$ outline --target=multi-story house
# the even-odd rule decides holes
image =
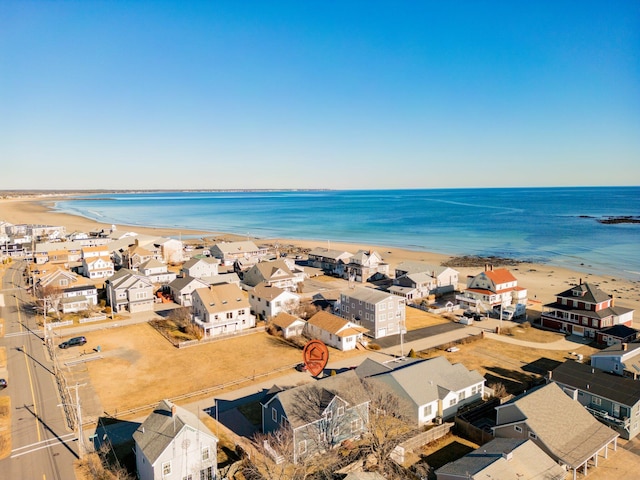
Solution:
[[[182,273],[193,278],[204,279],[208,279],[211,277],[217,276],[219,272],[220,259],[209,257],[205,257],[203,258],[193,258],[184,263],[181,269]]]
[[[363,283],[381,277],[387,277],[389,273],[389,265],[385,263],[378,252],[369,250],[360,250],[349,259],[349,263],[345,265],[343,277],[348,280]]]
[[[254,265],[245,272],[243,276],[242,283],[249,287],[254,287],[261,283],[293,292],[296,291],[299,284],[304,281],[304,274],[299,272],[293,272],[283,258],[275,261],[264,262],[260,262]]]
[[[543,306],[540,322],[543,327],[584,337],[595,338],[598,332],[606,328],[616,325],[625,325],[631,328],[633,320],[633,310],[615,305],[612,297],[592,284],[586,283],[580,283],[556,295],[556,301]]]
[[[340,293],[340,316],[353,321],[369,330],[371,336],[378,338],[401,333],[405,328],[405,316],[406,302],[404,298],[385,292],[364,287],[353,289]]]
[[[221,260],[222,264],[228,266],[233,265],[236,260],[247,260],[252,259],[254,263],[259,261],[269,254],[269,249],[266,247],[257,247],[253,241],[239,241],[237,242],[224,242],[218,243],[210,248],[210,252],[213,257]]]
[[[192,304],[192,295],[195,290],[204,288],[208,288],[208,284],[202,280],[185,275],[185,276],[174,279],[168,286],[169,291],[174,301],[184,307],[190,307]]]
[[[96,256],[96,257],[82,258],[82,272],[85,277],[92,279],[108,278],[114,274],[114,265],[109,257]]]
[[[501,268],[494,270],[492,265],[486,265],[485,271],[468,279],[467,288],[462,295],[458,295],[456,298],[460,303],[463,308],[484,309],[491,309],[510,306],[516,304],[527,305],[527,291],[525,288],[518,286],[518,281],[507,269]]]
[[[569,359],[549,373],[549,380],[557,384],[569,395],[581,404],[597,419],[619,433],[622,438],[629,439],[636,437],[640,431],[640,382],[632,379],[610,374],[592,366],[586,365]]]
[[[262,319],[268,320],[276,316],[283,311],[289,313],[296,309],[300,303],[300,296],[292,292],[264,283],[260,283],[249,291],[249,302],[251,306],[251,311],[257,316]]]
[[[395,279],[398,280],[406,276],[410,277],[417,274],[424,274],[430,276],[430,289],[428,294],[438,294],[452,292],[457,290],[459,281],[459,272],[449,267],[430,264],[422,262],[406,261],[397,265],[395,269]],[[402,285],[400,282],[393,284]]]
[[[158,405],[133,434],[135,445],[135,456],[138,480],[216,480],[218,438],[192,413],[164,399]]]
[[[154,307],[154,288],[152,282],[145,277],[127,269],[121,269],[105,281],[105,286],[108,302],[111,307],[113,312],[127,311],[133,313],[148,311],[152,311]]]
[[[138,266],[138,271],[150,280],[155,284],[162,284],[164,285],[168,284],[177,278],[177,273],[168,270],[168,265],[153,258]]]
[[[347,440],[358,438],[365,432],[369,422],[369,399],[356,373],[350,370],[343,373],[326,377],[312,383],[281,391],[267,398],[262,405],[262,432],[269,433],[281,429],[290,429],[293,437],[292,449],[294,464],[308,456],[320,453],[336,446]]]
[[[354,254],[344,251],[327,249],[322,247],[318,247],[311,250],[308,254],[307,264],[312,267],[322,269],[326,274],[340,276],[341,278],[344,274],[345,265],[349,263]]]
[[[255,327],[255,316],[250,313],[250,305],[245,292],[234,284],[223,284],[195,290],[192,295],[192,303],[193,321],[204,330],[204,337],[211,337],[237,333],[247,329]]]
[[[495,436],[501,438],[530,439],[558,463],[571,470],[573,480],[577,480],[577,474],[580,469],[586,477],[590,465],[597,465],[597,457],[602,456],[607,457],[608,448],[616,449],[618,433],[598,421],[577,401],[572,399],[556,383],[550,383],[531,390],[501,405],[496,407],[496,425],[493,430]]]
[[[470,371],[461,363],[451,364],[443,355],[422,361],[401,362],[373,365],[370,360],[366,370],[372,374],[361,374],[362,369],[355,372],[361,375],[385,384],[397,395],[404,399],[409,408],[411,417],[418,425],[428,424],[455,416],[460,408],[483,398],[485,379],[476,370]]]
[[[97,292],[97,288],[93,285],[79,285],[62,289],[62,298],[60,304],[63,313],[68,313],[84,311],[93,306],[97,305],[98,301]]]
[[[604,371],[631,378],[636,380],[640,379],[640,343],[618,343],[591,355],[590,361],[592,366]]]

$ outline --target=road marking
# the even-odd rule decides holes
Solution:
[[[54,443],[50,443],[21,452],[20,453],[12,454],[10,458],[17,458],[21,456],[41,450],[50,448],[59,444],[61,444],[76,441],[75,437],[63,440],[53,439],[49,439],[49,441],[55,441]],[[43,443],[42,441],[32,445],[38,445],[38,443]],[[25,448],[24,446],[20,448]]]
[[[22,331],[24,332],[15,332],[9,333],[5,335],[5,338],[23,336],[28,335],[32,332],[28,332]]]
[[[36,424],[36,429],[37,433],[38,441],[42,441],[40,420],[38,415],[37,404],[35,398],[34,388],[32,379],[31,370],[29,366],[28,359],[29,355],[27,354],[26,345],[23,345],[23,349],[25,361],[26,366],[29,379],[29,383],[30,387],[34,412],[37,421]],[[17,310],[18,320],[20,327],[20,331],[24,333],[24,328],[22,324],[21,314],[20,310],[20,306],[18,302],[18,297],[16,294],[15,298]],[[12,275],[12,281],[15,286],[14,278],[16,271],[15,269]]]
[[[12,453],[29,448],[52,442],[57,442],[63,439],[68,438],[75,438],[75,433],[70,433],[62,435],[55,437],[46,439],[42,441],[14,448],[12,451]]]

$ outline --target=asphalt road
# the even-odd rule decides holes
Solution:
[[[22,273],[26,263],[17,262],[7,269],[2,279],[0,317],[4,318],[5,334],[0,340],[0,347],[5,347],[7,354],[7,371],[8,387],[0,393],[11,397],[11,442],[12,448],[10,456],[0,461],[0,479],[38,480],[74,480],[73,462],[78,458],[76,436],[67,426],[53,371],[53,365],[45,348],[41,331],[37,327],[33,312],[30,307],[30,295],[25,291]]]

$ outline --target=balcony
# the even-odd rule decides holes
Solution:
[[[585,407],[592,415],[605,424],[610,425],[616,428],[623,429],[629,432],[630,424],[630,418],[625,418],[621,419],[611,416],[608,412],[601,410],[597,410],[593,408],[589,407]]]

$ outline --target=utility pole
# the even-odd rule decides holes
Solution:
[[[78,450],[79,458],[82,459],[85,453],[85,450],[83,438],[82,424],[81,409],[79,393],[79,387],[85,386],[86,384],[79,385],[81,384],[76,383],[76,385],[72,387],[68,387],[68,389],[75,388],[75,402],[74,406],[76,407],[76,421],[78,433]]]

